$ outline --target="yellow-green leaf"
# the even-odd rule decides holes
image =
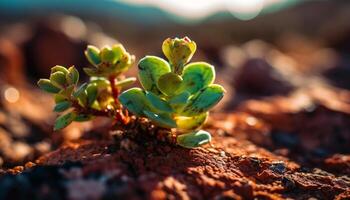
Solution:
[[[37,83],[40,88],[45,91],[51,93],[58,93],[61,89],[52,84],[50,80],[46,79],[40,79]]]
[[[198,147],[211,141],[211,137],[210,133],[207,132],[202,130],[198,130],[200,131],[195,131],[190,133],[184,134],[177,136],[177,141],[178,145],[179,145],[186,148],[193,148]]]
[[[51,73],[54,73],[59,71],[65,73],[63,74],[67,74],[69,72],[65,67],[58,65],[55,66],[51,68]]]
[[[150,91],[156,94],[160,94],[161,93],[157,87],[157,84],[159,77],[171,71],[169,64],[164,59],[154,56],[147,56],[140,60],[138,67],[139,69],[139,79],[142,85],[145,90]]]
[[[213,83],[213,82],[215,78],[215,70],[213,66],[207,63],[203,62],[194,62],[196,63],[192,63],[185,66],[182,77],[183,79],[183,89],[186,90],[192,94],[196,93],[197,92],[201,89]]]
[[[69,71],[66,75],[67,82],[70,84],[77,84],[79,80],[79,73],[77,69],[73,66],[72,66],[67,70]]]
[[[159,90],[164,94],[168,96],[171,96],[175,95],[181,86],[182,80],[181,76],[178,75],[174,73],[170,72],[171,73],[167,73],[159,77],[157,84]]]
[[[76,115],[75,113],[69,113],[62,115],[57,118],[55,122],[54,129],[54,131],[56,131],[66,127],[67,126],[73,121]]]
[[[207,112],[191,117],[189,117],[179,116],[175,118],[176,122],[178,128],[184,130],[194,130],[200,128],[206,121],[208,117],[209,113]]]
[[[116,82],[115,86],[118,87],[119,87],[123,88],[128,86],[132,84],[136,81],[136,78],[134,77],[130,77],[125,79],[124,79],[120,81]]]
[[[95,66],[97,66],[100,62],[101,64],[101,60],[99,54],[100,54],[100,50],[96,47],[92,45],[88,45],[87,48],[84,53],[85,53],[85,55],[89,62]]]
[[[97,84],[95,83],[91,83],[87,86],[86,90],[87,94],[87,102],[90,107],[96,99],[97,97],[98,91]]]
[[[139,88],[132,88],[130,89],[125,91],[121,94],[119,96],[119,100],[122,104],[125,107],[134,114],[138,116],[142,116],[144,110],[149,110],[150,106],[150,105],[146,97],[144,92]]]
[[[50,75],[50,79],[51,83],[57,87],[62,88],[66,85],[66,77],[64,73],[60,71],[56,71],[58,72],[55,72]]]
[[[194,116],[207,111],[215,105],[221,100],[224,95],[225,89],[221,86],[216,84],[212,84],[205,88],[201,89],[198,93],[191,97],[190,101],[183,110],[182,114],[186,116]]]

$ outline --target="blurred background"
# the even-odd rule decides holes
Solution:
[[[215,65],[217,72],[217,82],[224,85],[228,92],[223,102],[214,109],[220,113],[232,113],[242,109],[248,112],[276,112],[275,107],[269,108],[247,104],[247,100],[258,100],[269,101],[273,98],[286,98],[274,103],[283,112],[294,113],[307,111],[312,113],[320,104],[335,112],[349,114],[350,64],[350,2],[345,0],[330,1],[322,0],[307,1],[297,0],[104,0],[0,0],[0,165],[5,168],[25,163],[57,147],[65,141],[80,138],[82,133],[102,124],[75,124],[59,133],[52,134],[52,126],[55,115],[52,111],[53,102],[49,95],[45,94],[37,89],[36,82],[39,78],[48,76],[51,67],[55,65],[75,66],[80,70],[87,65],[83,52],[88,43],[101,47],[121,42],[138,60],[146,55],[155,55],[162,56],[161,47],[162,41],[168,37],[189,37],[197,43],[198,49],[192,61],[205,61]],[[344,141],[335,152],[347,152],[346,147],[350,142],[348,132],[344,133],[340,131],[339,141]],[[275,149],[276,143],[268,143],[252,138],[253,142]],[[293,138],[283,135],[276,142],[289,140],[281,146],[289,145]],[[347,115],[331,124],[347,124],[349,119]],[[137,72],[136,65],[127,73],[134,76]],[[323,118],[313,123],[322,123],[331,121]],[[330,141],[326,142],[315,146],[327,146]],[[310,141],[321,136],[317,135],[313,137],[308,136]],[[287,102],[286,106],[279,105]],[[311,144],[306,143],[305,148]]]

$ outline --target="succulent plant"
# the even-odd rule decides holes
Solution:
[[[84,68],[85,73],[93,77],[104,77],[108,78],[112,76],[117,77],[122,73],[128,70],[135,60],[134,56],[129,54],[121,44],[117,44],[111,47],[107,46],[102,48],[101,50],[94,46],[89,45],[85,51],[85,55],[88,60],[93,66],[89,68]]]
[[[122,107],[118,100],[118,96],[121,89],[136,81],[136,78],[132,77],[124,79],[121,74],[130,68],[134,62],[134,57],[127,52],[121,44],[117,44],[112,47],[103,47],[101,50],[96,47],[89,45],[85,52],[86,57],[93,67],[83,69],[90,76],[90,80],[78,86],[79,77],[79,73],[74,66],[67,68],[60,66],[55,66],[51,69],[51,73],[49,79],[40,79],[38,82],[39,87],[45,91],[54,94],[55,104],[54,111],[62,114],[55,120],[54,130],[58,130],[64,128],[74,121],[86,121],[98,116],[102,116],[114,118],[117,120],[126,120],[122,111]]]
[[[175,129],[177,135],[177,143],[181,146],[188,148],[192,148],[210,142],[211,138],[210,133],[198,129],[204,124],[208,117],[208,111],[222,99],[225,91],[223,87],[213,83],[215,78],[215,70],[213,66],[204,62],[189,62],[196,50],[196,43],[185,36],[185,38],[166,39],[163,43],[162,50],[168,61],[156,56],[147,56],[140,60],[138,65],[139,73],[139,79],[143,88],[132,88],[123,92],[119,97],[119,99],[123,106],[137,116],[141,117],[145,117],[149,119],[158,126],[170,129]]]

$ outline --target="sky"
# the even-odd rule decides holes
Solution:
[[[277,5],[281,5],[287,3],[294,2],[297,0],[120,0],[129,4],[153,6],[161,9],[176,15],[182,17],[190,19],[198,19],[207,17],[221,11],[228,11],[232,13],[236,18],[243,20],[249,20],[254,18],[259,15],[262,10],[267,7]]]

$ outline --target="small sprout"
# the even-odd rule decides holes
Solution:
[[[134,56],[129,54],[121,44],[118,44],[111,47],[107,46],[100,49],[91,45],[89,45],[85,51],[85,55],[90,63],[94,66],[90,68],[84,68],[84,70],[89,76],[104,77],[117,77],[122,73],[126,71],[131,67],[135,60]]]
[[[194,54],[196,50],[196,42],[192,41],[187,37],[181,39],[177,38],[173,39],[169,38],[164,41],[162,47],[163,52],[169,61],[170,65],[171,63],[172,71],[175,73],[181,75],[183,68],[190,60]]]
[[[139,79],[143,88],[134,88],[124,91],[119,97],[120,102],[131,112],[140,117],[146,117],[159,126],[170,129],[175,128],[178,133],[185,133],[177,135],[177,143],[181,146],[188,148],[194,148],[211,141],[211,137],[209,133],[198,129],[204,124],[208,117],[209,113],[208,111],[221,100],[225,92],[223,87],[213,83],[215,78],[215,70],[213,66],[207,63],[203,62],[188,63],[195,52],[196,48],[195,42],[186,37],[184,38],[166,39],[163,44],[163,54],[167,57],[168,61],[155,56],[147,56],[140,60],[138,65],[139,71]]]
[[[54,130],[59,130],[66,127],[74,121],[81,122],[90,120],[97,116],[111,117],[124,123],[128,123],[126,108],[137,117],[145,117],[152,121],[157,126],[176,131],[178,145],[187,148],[193,148],[211,142],[211,134],[199,129],[206,121],[209,115],[209,110],[221,100],[225,92],[223,87],[213,83],[215,79],[215,70],[213,66],[204,62],[189,63],[196,50],[196,43],[185,36],[185,38],[166,39],[163,43],[162,49],[167,60],[154,56],[147,56],[140,60],[138,65],[140,82],[143,88],[131,88],[120,94],[121,90],[136,81],[135,77],[124,78],[121,74],[131,67],[135,60],[134,56],[129,54],[120,43],[111,47],[106,46],[100,49],[90,44],[85,51],[85,56],[92,66],[84,69],[90,80],[79,85],[79,73],[74,66],[68,68],[61,66],[53,66],[49,79],[39,79],[38,84],[41,89],[54,95],[55,103],[54,111],[60,113],[55,122]]]
[[[38,82],[39,87],[45,91],[54,94],[55,104],[54,111],[62,114],[57,118],[54,126],[54,130],[59,130],[67,126],[74,121],[82,122],[90,120],[97,116],[111,117],[116,119],[121,119],[122,107],[117,99],[120,90],[135,82],[137,78],[131,77],[125,79],[120,75],[132,66],[134,60],[134,56],[130,55],[120,43],[111,47],[105,47],[100,50],[96,47],[89,45],[85,51],[85,55],[93,67],[84,69],[87,73],[91,77],[89,81],[78,85],[79,79],[79,71],[73,66],[67,68],[63,66],[55,66],[51,68],[50,79],[40,79]]]

